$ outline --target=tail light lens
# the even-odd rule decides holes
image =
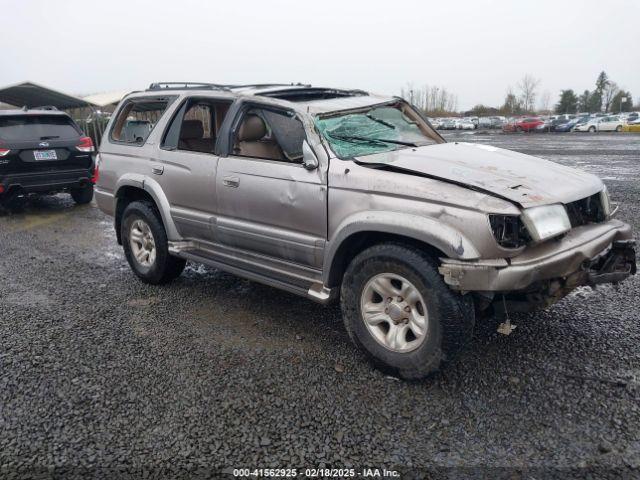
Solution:
[[[100,157],[99,153],[96,157],[95,163],[91,180],[91,182],[96,185],[99,179],[99,169],[100,161]]]
[[[10,149],[6,149],[0,148],[0,157],[6,156],[10,151]]]
[[[86,136],[80,138],[80,143],[76,146],[77,150],[81,151],[82,152],[94,152],[95,150],[93,142],[91,138]]]

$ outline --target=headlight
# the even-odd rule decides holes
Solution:
[[[612,214],[612,210],[611,203],[607,188],[606,189],[606,185],[602,191],[601,191],[600,195],[601,203],[603,211],[605,218],[609,218]]]
[[[560,204],[551,205],[529,208],[524,210],[521,216],[523,222],[532,238],[536,242],[541,241],[563,234],[571,229],[571,224],[564,206]]]
[[[518,215],[489,214],[489,221],[492,232],[498,244],[504,248],[514,249],[525,246],[531,239],[526,229]]]

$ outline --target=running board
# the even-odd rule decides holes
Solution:
[[[331,289],[326,287],[320,283],[314,283],[307,289],[303,286],[294,284],[263,274],[248,270],[192,252],[198,247],[192,242],[169,242],[169,252],[182,258],[207,265],[238,276],[299,295],[310,299],[318,303],[327,304],[333,301],[337,295],[337,289]]]

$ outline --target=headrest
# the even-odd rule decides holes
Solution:
[[[204,134],[204,130],[202,122],[199,120],[184,120],[181,127],[180,136],[181,140],[195,139],[199,139],[203,138]]]
[[[264,121],[258,116],[254,114],[249,114],[244,119],[238,131],[238,141],[256,141],[262,139],[266,134],[266,127]]]

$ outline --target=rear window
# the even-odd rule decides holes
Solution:
[[[70,118],[60,115],[20,115],[18,116],[0,116],[0,140],[7,141],[26,141],[56,139],[71,139],[79,137],[81,134]]]
[[[128,143],[136,145],[143,145],[146,141],[149,135],[162,116],[168,106],[175,97],[151,98],[144,98],[132,99],[126,102],[120,110],[111,130],[111,140],[123,143]]]

